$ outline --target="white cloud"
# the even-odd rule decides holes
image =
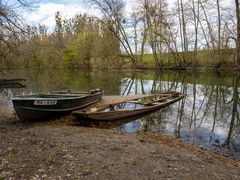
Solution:
[[[53,29],[55,25],[55,14],[58,10],[60,12],[61,16],[63,19],[70,18],[77,14],[82,13],[80,14],[86,13],[92,15],[97,15],[97,11],[95,11],[91,9],[87,9],[82,6],[83,5],[77,4],[67,4],[49,3],[45,3],[43,4],[39,4],[38,8],[36,10],[28,12],[25,12],[23,15],[24,18],[26,23],[32,25],[42,24],[46,25],[49,29]]]
[[[132,14],[133,9],[134,9],[138,8],[136,7],[137,1],[135,0],[126,0],[126,12],[129,16],[131,12]]]

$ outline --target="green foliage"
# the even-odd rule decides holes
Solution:
[[[73,36],[65,47],[63,51],[62,62],[63,67],[73,68],[86,67],[88,68],[106,67],[112,66],[111,63],[118,64],[114,60],[116,55],[119,50],[119,43],[117,39],[110,33],[103,22],[96,19],[90,18],[86,16],[76,16],[76,19],[72,19],[71,22],[75,22],[71,25],[69,22],[65,21],[65,26],[69,32],[70,27],[66,26],[72,25],[75,32]],[[101,26],[101,32],[98,30]]]
[[[91,45],[92,43],[89,39],[91,38],[91,34],[87,33],[80,33],[82,34],[78,34],[76,38],[69,42],[69,44],[64,48],[62,60],[62,64],[66,67],[78,67],[85,66],[89,67],[90,63],[91,51]]]

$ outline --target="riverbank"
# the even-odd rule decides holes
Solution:
[[[68,57],[64,57],[64,54],[56,59],[54,63],[46,63],[46,57],[43,59],[39,58],[37,63],[35,59],[28,61],[24,58],[14,58],[8,60],[8,65],[0,67],[0,71],[6,72],[9,69],[19,69],[19,68],[32,70],[33,69],[52,69],[85,70],[103,70],[132,71],[159,71],[186,72],[191,71],[204,72],[240,72],[236,65],[235,58],[236,54],[235,49],[223,49],[219,51],[217,50],[204,50],[183,52],[169,53],[162,53],[157,55],[157,61],[155,55],[150,53],[145,53],[142,55],[135,55],[135,59],[134,63],[129,59],[128,55],[124,54],[113,54],[110,56],[99,56],[95,55],[90,57],[86,60],[81,59],[81,57],[76,57],[75,60],[72,56]]]
[[[6,120],[0,120],[0,135],[1,139],[0,150],[0,179],[38,179],[139,179],[235,179],[239,179],[240,175],[240,162],[234,161],[221,156],[203,151],[192,147],[170,137],[152,133],[148,133],[141,131],[136,134],[131,134],[108,130],[83,127],[73,123],[65,118],[50,122],[40,123],[18,123],[15,118]]]

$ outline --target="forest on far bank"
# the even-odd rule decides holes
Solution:
[[[16,9],[28,9],[36,6],[38,2],[33,0],[15,0],[15,6],[8,4],[6,0],[1,0],[0,5],[0,69],[13,68],[86,68],[90,69],[95,68],[123,68],[140,69],[144,68],[165,69],[212,69],[217,70],[221,69],[236,70],[240,69],[240,13],[238,0],[231,4],[232,0],[175,0],[170,4],[165,0],[136,0],[135,6],[131,8],[131,12],[127,11],[125,0],[90,0],[91,7],[99,11],[102,14],[98,17],[80,13],[71,18],[67,19],[62,18],[61,12],[57,11],[55,15],[55,29],[49,29],[44,24],[32,25],[26,25],[21,18],[21,16]]]

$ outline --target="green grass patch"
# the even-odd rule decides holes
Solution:
[[[169,53],[163,53],[157,56],[159,61],[163,68],[172,68],[183,65],[186,69],[233,69],[235,65],[234,64],[235,50],[233,49],[224,49],[219,51],[217,50],[213,51],[213,50],[190,51],[188,52],[180,52],[175,54]],[[137,55],[136,57],[138,61],[138,65],[143,68],[158,68],[158,64],[156,60],[154,59],[154,55],[152,54],[144,54],[141,61],[141,55]],[[124,57],[125,61],[127,61],[127,57]]]

